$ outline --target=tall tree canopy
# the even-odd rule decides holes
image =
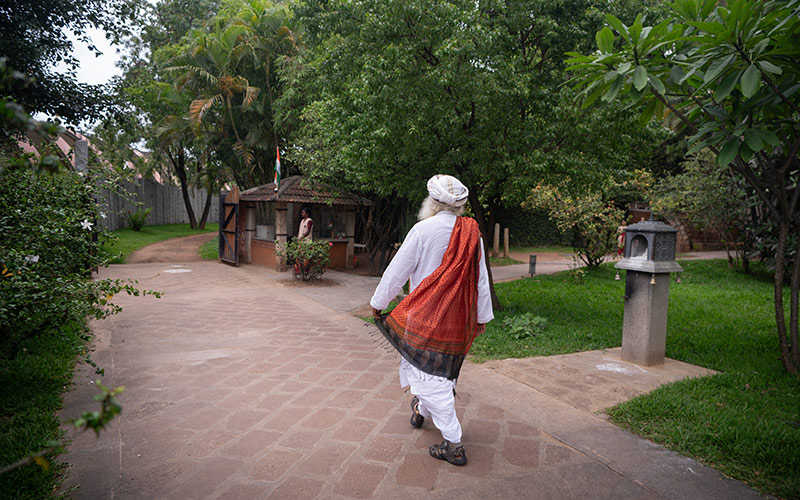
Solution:
[[[439,172],[455,175],[469,187],[471,208],[487,238],[490,215],[500,204],[520,202],[535,185],[549,178],[577,187],[586,186],[632,163],[631,150],[624,147],[641,129],[605,120],[602,113],[581,111],[567,90],[559,88],[565,79],[563,53],[569,50],[589,50],[602,20],[590,0],[505,2],[496,0],[440,2],[414,0],[306,1],[293,8],[306,29],[311,50],[298,77],[299,94],[305,99],[304,125],[294,152],[309,174],[381,195],[420,201],[428,177]],[[613,123],[617,130],[609,131],[605,123]]]
[[[141,0],[19,0],[10,3],[6,1],[0,9],[0,57],[6,58],[6,65],[25,74],[33,80],[31,84],[20,89],[10,96],[31,113],[40,112],[58,116],[69,123],[98,118],[104,113],[107,102],[104,97],[107,93],[102,86],[82,84],[76,81],[75,70],[79,63],[73,55],[73,45],[69,35],[89,45],[90,50],[99,53],[86,32],[91,28],[99,28],[105,31],[107,37],[118,43],[124,35],[129,34],[130,26],[137,20]],[[59,74],[54,68],[57,63],[64,63],[69,71]]]

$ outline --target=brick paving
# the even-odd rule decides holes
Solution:
[[[105,370],[104,385],[126,387],[119,399],[125,410],[98,439],[89,433],[77,436],[63,460],[72,464],[63,490],[75,498],[340,499],[403,498],[555,498],[760,498],[752,490],[690,460],[626,433],[593,414],[592,407],[553,397],[524,377],[525,367],[504,368],[465,363],[458,389],[457,410],[462,423],[469,464],[459,468],[428,457],[427,446],[442,439],[429,422],[420,430],[409,426],[409,397],[397,386],[397,354],[388,351],[370,335],[375,329],[343,311],[358,301],[348,284],[330,287],[314,301],[308,289],[280,285],[285,276],[253,265],[235,268],[212,262],[192,262],[177,268],[167,264],[114,265],[102,275],[137,279],[140,287],[164,291],[163,298],[118,296],[123,313],[93,324],[97,339],[93,359]],[[64,419],[92,407],[94,371],[83,365],[75,379],[76,389],[66,394]],[[592,386],[559,374],[572,398]]]

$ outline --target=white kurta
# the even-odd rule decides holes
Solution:
[[[386,270],[370,302],[371,306],[380,310],[385,309],[409,279],[412,292],[423,280],[440,266],[456,221],[456,215],[449,212],[441,212],[434,216],[419,222],[411,229],[402,245]],[[401,387],[411,387],[411,392],[420,399],[419,411],[424,417],[433,419],[434,424],[440,431],[444,439],[452,443],[461,443],[462,430],[455,411],[454,400],[454,392],[455,382],[423,372],[401,357],[399,372]],[[487,323],[493,319],[488,276],[483,254],[483,242],[481,238],[479,267],[477,315],[477,323]]]
[[[380,310],[385,309],[396,295],[401,291],[404,284],[410,279],[410,291],[414,290],[420,282],[439,267],[448,245],[457,216],[449,212],[441,212],[434,216],[419,222],[410,230],[405,240],[385,271],[379,284],[370,302],[371,306]],[[483,240],[481,240],[479,267],[477,315],[477,323],[487,323],[494,318],[491,303],[488,275],[483,254]]]

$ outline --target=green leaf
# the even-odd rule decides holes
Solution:
[[[712,142],[713,142],[712,139],[707,139],[697,143],[691,148],[686,152],[687,156],[690,155],[694,154],[698,152],[706,147]]]
[[[630,68],[632,64],[631,62],[627,62],[620,64],[620,65],[617,69],[618,74],[623,74],[627,72]]]
[[[581,107],[584,109],[591,105],[601,94],[603,90],[603,86],[598,86],[595,90],[588,95]]]
[[[666,91],[665,87],[662,81],[654,75],[649,75],[648,79],[650,83],[653,87],[659,94],[664,95]]]
[[[628,33],[628,28],[616,17],[610,14],[606,14],[605,18],[608,24],[619,33],[624,38],[628,41],[630,40]]]
[[[646,86],[647,82],[647,72],[645,68],[638,64],[634,71],[633,78],[633,83],[634,87],[638,90],[642,90]]]
[[[717,159],[719,166],[725,167],[733,161],[737,154],[741,143],[738,138],[734,137],[734,138],[728,140],[723,146],[721,150]]]
[[[755,64],[751,64],[743,74],[741,80],[741,86],[743,95],[748,98],[752,97],[758,89],[761,81],[761,74]]]
[[[684,72],[681,67],[676,65],[671,68],[670,73],[670,78],[675,84],[679,84],[684,76]]]
[[[630,33],[633,43],[638,45],[639,38],[643,27],[642,22],[642,15],[640,12],[636,17],[633,24],[630,28]]]
[[[639,118],[639,122],[640,126],[645,126],[652,118],[655,110],[656,104],[656,99],[652,99],[646,107],[642,113]]]
[[[736,56],[734,54],[730,54],[730,55],[726,57],[721,59],[717,59],[710,64],[708,69],[705,73],[704,78],[704,84],[715,79],[734,61]]]
[[[772,146],[777,146],[780,144],[780,140],[778,136],[774,133],[768,130],[764,130],[756,129],[760,135],[763,141]]]
[[[608,89],[602,98],[602,101],[609,102],[614,99],[623,85],[625,80],[624,76],[620,75]]]
[[[754,154],[754,151],[750,149],[748,145],[745,143],[740,146],[739,153],[743,161],[748,162],[751,160]]]
[[[596,39],[597,45],[601,52],[608,53],[613,52],[613,46],[614,36],[612,30],[607,26],[606,26],[596,34]]]
[[[735,86],[739,79],[741,72],[739,71],[735,71],[724,78],[717,88],[715,94],[715,98],[717,101],[721,101],[730,95],[730,93]]]
[[[760,151],[765,146],[762,140],[760,134],[753,130],[744,130],[744,141],[751,150],[755,152]]]
[[[781,68],[767,61],[758,61],[758,65],[760,66],[762,70],[766,71],[766,72],[778,75],[782,74]]]

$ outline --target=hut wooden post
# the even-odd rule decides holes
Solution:
[[[276,257],[276,271],[285,271],[287,268],[284,258],[278,256],[278,254],[285,246],[288,240],[288,211],[287,202],[282,202],[276,202],[275,215],[275,225],[276,229],[275,233]]]

